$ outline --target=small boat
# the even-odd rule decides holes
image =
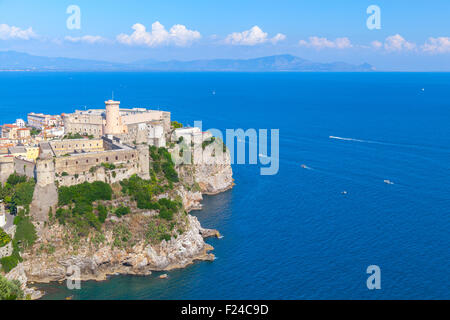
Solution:
[[[391,185],[392,185],[394,184],[395,183],[389,180],[384,180],[384,183]]]
[[[73,298],[73,296],[68,296],[70,297],[66,297],[65,300],[72,300]]]
[[[342,195],[347,195],[348,193],[348,192],[344,190],[344,191],[341,192]]]
[[[301,167],[305,169],[309,168],[304,164],[302,164]]]

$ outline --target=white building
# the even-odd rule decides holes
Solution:
[[[153,125],[149,124],[148,127],[148,138],[149,144],[158,147],[165,147],[166,145],[166,141],[165,137],[164,128],[162,125]]]
[[[15,125],[20,128],[25,128],[26,126],[26,124],[24,120],[22,119],[16,119]]]
[[[3,228],[6,224],[6,216],[5,207],[3,203],[1,201],[0,206],[0,227],[2,227]]]
[[[196,145],[200,144],[205,140],[213,136],[211,134],[210,132],[202,132],[200,128],[196,127],[187,127],[183,128],[175,129],[172,135],[172,142],[178,142],[180,138],[184,138],[183,139],[188,145],[192,142]]]

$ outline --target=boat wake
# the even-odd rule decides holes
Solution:
[[[363,140],[359,139],[349,138],[333,136],[329,136],[330,139],[334,139],[338,140],[349,141],[357,142],[368,143],[382,144],[384,143],[373,141],[367,140]]]

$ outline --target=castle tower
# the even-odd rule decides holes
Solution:
[[[30,208],[31,213],[37,221],[47,221],[48,217],[49,209],[52,208],[54,213],[58,200],[58,190],[55,184],[55,163],[53,162],[53,158],[46,158],[37,160],[35,170],[37,184],[34,191],[33,198]]]
[[[55,178],[55,165],[52,158],[48,159],[41,159],[36,162],[36,180],[38,185],[43,187],[52,184],[54,184]]]
[[[104,134],[106,135],[110,135],[119,134],[123,132],[123,128],[121,120],[120,111],[120,101],[109,100],[105,102],[106,108],[106,119],[105,130]]]
[[[138,175],[143,179],[149,179],[150,177],[149,173],[150,167],[149,161],[150,161],[149,151],[149,147],[146,145],[139,145],[135,148],[138,152]]]

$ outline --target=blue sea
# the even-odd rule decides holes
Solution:
[[[83,282],[81,290],[69,291],[64,285],[54,284],[41,286],[48,292],[44,299],[62,299],[70,295],[75,299],[450,299],[450,73],[0,73],[0,110],[2,123],[25,117],[28,112],[62,113],[85,108],[100,108],[112,94],[123,106],[152,108],[171,111],[173,119],[192,125],[195,120],[203,120],[203,128],[280,129],[280,167],[277,176],[260,176],[260,165],[233,165],[236,188],[219,195],[205,197],[204,210],[195,213],[203,226],[217,229],[225,236],[221,239],[208,239],[217,258],[214,262],[199,262],[181,270],[171,271],[167,280],[158,279],[159,272],[147,277],[115,276],[104,282]],[[367,290],[368,265],[378,265],[381,270],[381,290]]]

